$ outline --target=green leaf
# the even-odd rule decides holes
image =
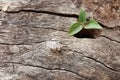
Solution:
[[[85,11],[81,9],[79,14],[79,18],[78,19],[80,23],[85,23],[87,18],[86,13]]]
[[[69,32],[67,32],[71,35],[73,35],[77,33],[82,30],[83,26],[78,23],[74,23],[70,28]]]
[[[102,27],[94,20],[90,20],[84,28],[87,29],[102,29]]]

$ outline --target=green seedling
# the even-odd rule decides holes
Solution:
[[[74,22],[70,28],[69,32],[67,32],[71,35],[74,35],[81,31],[83,29],[102,29],[102,28],[98,23],[97,21],[93,20],[88,20],[87,22],[87,16],[85,11],[81,9],[79,15],[78,20],[75,24]]]

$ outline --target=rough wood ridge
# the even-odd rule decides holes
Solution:
[[[105,0],[98,0],[100,1],[94,0],[56,0],[0,0],[0,80],[120,80],[120,13],[120,0],[112,0],[111,1]],[[79,11],[81,7],[86,10],[89,14],[89,18],[93,18],[99,22],[104,28],[100,36],[95,39],[87,38],[78,38],[69,36],[67,32],[71,24],[77,19]]]

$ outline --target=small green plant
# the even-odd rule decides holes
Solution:
[[[70,28],[69,32],[67,32],[71,35],[74,35],[79,32],[83,29],[102,29],[102,27],[94,20],[88,20],[87,22],[87,17],[86,12],[82,9],[81,8],[79,15],[78,20],[75,24],[74,22]]]

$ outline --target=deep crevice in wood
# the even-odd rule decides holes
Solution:
[[[120,72],[113,68],[109,66],[103,62],[100,61],[92,57],[87,56],[82,53],[79,52],[75,50],[74,51],[75,52],[83,55],[83,57],[87,58],[96,62],[102,65],[108,69],[117,73],[120,74]],[[72,51],[74,50],[70,50]]]
[[[78,15],[74,14],[61,13],[48,11],[42,10],[33,10],[27,9],[25,10],[24,8],[23,10],[15,11],[6,11],[6,13],[14,13],[27,12],[40,13],[48,14],[53,15],[64,17],[79,18],[78,17]]]
[[[111,41],[113,41],[117,43],[120,43],[120,41],[118,41],[109,37],[108,37],[104,35],[100,35],[97,37],[103,37]]]
[[[15,11],[6,11],[6,13],[14,13],[27,12],[37,13],[41,13],[53,15],[64,17],[75,18],[77,19],[79,15],[75,14],[63,13],[54,12],[42,10],[38,10],[30,9],[21,9],[23,10]],[[108,27],[103,24],[99,22],[98,22],[103,28],[115,30],[118,29],[120,30],[120,26],[112,27],[113,28]],[[1,9],[0,11],[2,11]],[[89,20],[88,18],[87,20]]]
[[[56,68],[48,68],[38,65],[27,64],[19,62],[0,62],[2,63],[13,64],[17,64],[25,66],[29,66],[33,67],[40,68],[47,70],[56,71],[63,71],[71,73],[76,75],[80,77],[81,78],[83,78],[87,80],[92,80],[90,79],[85,76],[81,75],[76,72],[66,69]]]

